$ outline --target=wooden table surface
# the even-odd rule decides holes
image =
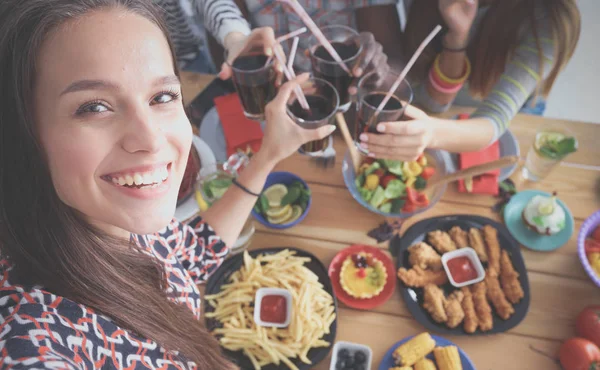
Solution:
[[[478,369],[561,369],[552,360],[534,351],[532,347],[552,356],[556,353],[562,341],[574,335],[574,318],[585,305],[600,304],[600,288],[595,287],[581,267],[576,251],[577,233],[584,219],[600,208],[600,147],[597,143],[600,136],[600,125],[554,120],[538,116],[519,115],[511,122],[511,130],[518,139],[523,158],[531,145],[536,129],[542,124],[552,122],[566,123],[580,141],[579,151],[572,155],[541,183],[530,184],[520,179],[517,171],[513,176],[519,189],[539,189],[547,191],[558,191],[560,197],[570,208],[575,219],[575,232],[567,244],[554,252],[544,254],[521,248],[527,267],[531,290],[531,303],[528,315],[518,326],[506,333],[489,336],[448,337],[468,353]],[[307,250],[317,256],[327,267],[337,252],[353,244],[366,244],[376,246],[387,252],[387,243],[378,244],[365,233],[384,221],[383,217],[374,214],[359,205],[345,188],[341,172],[341,159],[346,150],[341,137],[335,137],[335,148],[338,154],[336,166],[328,170],[319,169],[306,157],[295,155],[279,164],[277,170],[294,172],[308,182],[313,194],[313,204],[309,214],[302,223],[288,230],[278,231],[260,226],[250,248],[293,246]],[[340,303],[337,339],[362,343],[370,346],[374,354],[373,368],[377,368],[382,357],[392,344],[405,337],[424,331],[423,327],[411,317],[398,290],[388,302],[372,311],[367,312],[350,309]],[[501,221],[499,215],[492,212],[491,207],[496,201],[493,197],[458,193],[455,185],[451,185],[439,203],[428,211],[406,220],[401,232],[419,220],[442,215],[457,214],[478,215]],[[182,78],[185,101],[190,101],[210,82],[211,77],[183,73]],[[328,358],[314,368],[329,369]],[[456,109],[446,115],[457,114]]]

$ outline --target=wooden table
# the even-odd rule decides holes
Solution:
[[[570,208],[575,218],[575,233],[566,245],[553,253],[538,253],[522,248],[528,271],[531,290],[531,303],[529,313],[522,323],[507,333],[490,336],[449,337],[465,350],[479,369],[560,369],[558,365],[548,358],[534,351],[531,347],[550,355],[556,353],[562,341],[574,335],[574,318],[585,305],[600,304],[600,290],[591,283],[581,266],[576,253],[577,233],[584,219],[600,208],[600,147],[596,144],[600,134],[600,125],[560,121],[567,124],[580,140],[580,149],[543,181],[535,184],[527,183],[515,176],[519,190],[531,188],[558,192],[560,197]],[[295,155],[279,164],[276,170],[293,171],[309,183],[313,194],[313,203],[310,213],[302,223],[291,229],[280,231],[259,227],[251,248],[295,246],[313,253],[327,266],[337,252],[352,244],[366,244],[376,246],[387,252],[387,243],[378,244],[365,233],[385,220],[359,205],[345,188],[341,172],[341,158],[346,149],[342,139],[336,136],[335,143],[338,159],[334,169],[320,170],[306,157]],[[353,310],[340,304],[338,322],[338,340],[354,341],[368,345],[373,349],[375,370],[388,348],[401,338],[424,331],[423,327],[411,317],[398,290],[387,303],[369,312]],[[402,231],[419,220],[441,215],[456,214],[474,214],[500,221],[499,215],[492,212],[491,207],[496,200],[490,196],[459,194],[454,186],[450,186],[442,200],[429,211],[409,219],[404,223]],[[517,137],[521,147],[521,155],[525,156],[538,126],[555,120],[546,118],[519,114],[511,123],[511,130]],[[183,73],[184,95],[190,102],[211,78]],[[315,369],[329,369],[328,359],[317,365]],[[459,111],[455,110],[446,114],[451,116]]]

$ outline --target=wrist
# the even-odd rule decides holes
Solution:
[[[270,172],[272,171],[279,161],[272,155],[265,150],[262,149],[252,156],[251,162],[256,164],[260,169],[264,169]]]
[[[444,35],[443,40],[443,46],[447,48],[454,49],[463,49],[467,47],[469,41],[468,34],[460,32],[454,32],[450,31]]]

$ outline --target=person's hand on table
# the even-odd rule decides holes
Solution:
[[[412,161],[417,159],[423,152],[427,148],[431,146],[433,140],[434,134],[432,122],[434,118],[430,117],[424,112],[408,104],[403,116],[409,120],[404,121],[390,122],[382,122],[377,125],[377,130],[380,134],[366,133],[362,133],[359,138],[362,147],[368,151],[369,156],[382,159],[390,159],[404,161]]]
[[[335,125],[330,125],[324,126],[314,130],[305,129],[294,123],[287,113],[287,104],[292,96],[295,87],[300,85],[308,80],[309,74],[305,73],[300,75],[295,79],[282,85],[276,97],[265,108],[266,124],[260,152],[275,162],[279,162],[293,154],[305,143],[325,138],[335,130]]]
[[[270,27],[261,27],[254,29],[248,36],[238,32],[233,32],[227,35],[225,39],[224,46],[228,53],[228,59],[222,64],[219,76],[222,80],[226,80],[232,77],[232,71],[231,66],[227,63],[232,63],[233,61],[244,49],[253,47],[259,45],[263,45],[265,55],[269,56],[273,55],[272,45],[275,45],[276,41],[273,29]]]

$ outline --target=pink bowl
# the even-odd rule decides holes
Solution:
[[[589,276],[596,286],[600,287],[600,278],[595,272],[591,266],[589,262],[585,253],[585,240],[593,231],[596,227],[600,226],[600,210],[593,214],[583,223],[579,232],[577,241],[578,249],[578,254],[581,262],[585,270]]]

